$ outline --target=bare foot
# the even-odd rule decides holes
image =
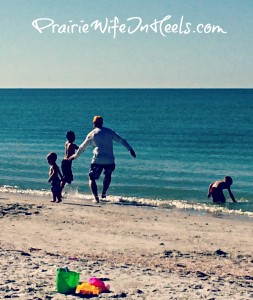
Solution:
[[[100,201],[99,202],[99,197],[98,196],[94,196],[95,199],[92,201],[95,203],[99,203]]]

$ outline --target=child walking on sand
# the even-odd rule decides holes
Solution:
[[[61,190],[61,181],[63,178],[62,174],[57,164],[56,163],[57,158],[57,154],[53,152],[52,152],[47,155],[47,160],[50,165],[48,182],[51,182],[51,189],[53,197],[54,198],[50,201],[52,202],[56,202],[58,203],[62,201]]]
[[[75,137],[75,133],[72,131],[68,131],[66,135],[67,140],[65,144],[65,153],[63,161],[62,159],[61,167],[63,175],[63,179],[61,183],[61,189],[63,190],[64,187],[66,183],[70,184],[74,179],[73,177],[72,168],[72,161],[68,160],[69,157],[75,154],[75,151],[79,148],[75,143],[74,145]]]

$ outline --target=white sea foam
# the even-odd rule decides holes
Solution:
[[[152,199],[132,197],[118,196],[107,196],[106,202],[110,204],[130,205],[137,206],[149,206],[154,208],[167,209],[173,209],[186,210],[198,213],[207,213],[220,214],[234,216],[243,216],[253,218],[253,212],[243,211],[239,206],[240,202],[238,204],[238,208],[234,208],[232,209],[224,205],[222,206],[211,204],[200,203],[182,200],[170,200]],[[38,196],[50,196],[51,192],[48,190],[33,190],[29,189],[23,190],[15,186],[4,185],[6,186],[0,187],[0,192],[4,193],[17,194],[24,194]],[[89,194],[83,194],[78,192],[78,187],[74,186],[70,187],[66,186],[64,192],[63,196],[67,199],[71,199],[71,201],[87,200],[91,200],[92,196]],[[247,201],[242,199],[239,201],[247,202]]]

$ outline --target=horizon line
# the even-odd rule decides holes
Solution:
[[[194,90],[201,89],[207,89],[224,89],[253,89],[253,87],[0,87],[0,90],[21,89],[80,89],[78,90],[84,89],[88,90],[103,89],[107,89],[114,90],[112,89],[119,90],[145,90],[143,89],[150,90],[168,90],[185,89],[187,90],[192,89],[196,89]]]

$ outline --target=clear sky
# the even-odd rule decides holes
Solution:
[[[0,0],[0,88],[30,88],[42,87],[77,88],[212,88],[253,88],[253,0],[91,0]],[[97,20],[105,24],[105,20],[114,21],[116,16],[122,32],[117,28],[115,39],[113,30],[103,33],[90,25]],[[43,18],[51,19],[55,26],[41,29],[42,33],[32,25],[33,21]],[[84,25],[90,26],[88,32],[64,33],[64,25],[77,24],[76,29]],[[197,29],[204,31],[202,24],[219,26],[225,33],[198,33]],[[148,32],[138,30],[134,33],[130,33],[137,26],[138,20],[149,28]],[[171,16],[168,20],[158,23],[157,34],[151,28],[155,19],[159,22],[167,16]],[[37,21],[38,27],[49,25],[49,21]]]

